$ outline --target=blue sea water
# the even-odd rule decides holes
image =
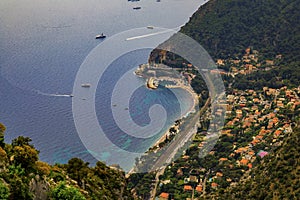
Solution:
[[[73,157],[79,157],[90,163],[95,164],[97,158],[112,164],[117,159],[111,159],[109,152],[103,152],[101,156],[84,145],[75,126],[72,110],[72,99],[66,95],[73,93],[74,80],[79,69],[86,57],[102,41],[94,39],[95,35],[103,32],[109,37],[121,32],[139,27],[154,26],[168,28],[178,27],[186,23],[192,14],[205,1],[185,0],[165,0],[158,3],[154,0],[142,0],[138,2],[129,2],[125,0],[80,0],[75,3],[71,0],[60,1],[56,0],[22,0],[1,0],[0,5],[0,122],[5,124],[7,128],[5,139],[7,143],[21,134],[32,138],[34,146],[40,150],[40,159],[50,163],[64,163]],[[144,87],[140,87],[134,94],[129,102],[127,111],[119,105],[127,100],[124,96],[117,96],[117,106],[113,107],[108,97],[113,94],[112,87],[99,87],[104,82],[109,81],[115,83],[125,72],[119,69],[127,70],[146,62],[151,49],[145,49],[129,53],[112,62],[109,75],[99,81],[95,98],[95,104],[96,112],[99,122],[106,132],[111,132],[111,140],[118,139],[113,143],[129,151],[144,151],[160,136],[155,136],[139,146],[135,146],[137,137],[128,137],[121,140],[117,135],[119,130],[112,119],[113,115],[129,112],[133,121],[140,126],[145,126],[151,121],[148,112],[153,104],[163,104],[168,116],[162,131],[167,129],[177,116],[179,106],[173,92],[167,91],[161,88],[155,91],[148,90]],[[190,106],[190,98],[186,92],[176,92],[182,97],[180,109],[185,110]],[[131,74],[132,84],[145,82]],[[135,5],[142,6],[140,10],[132,10]],[[129,118],[121,118],[120,121],[125,121]],[[112,45],[110,51],[118,46]],[[129,168],[131,161],[129,160],[127,164]],[[110,106],[111,112],[106,108]]]

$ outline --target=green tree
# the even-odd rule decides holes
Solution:
[[[68,186],[64,183],[66,182],[62,182],[52,190],[51,194],[51,198],[55,200],[86,200],[86,198],[81,194],[79,190],[72,186]]]
[[[14,157],[14,161],[17,165],[19,164],[24,168],[27,170],[31,169],[35,166],[35,162],[38,161],[38,151],[32,147],[27,145],[23,145],[25,146],[17,146],[13,147]]]
[[[12,145],[13,147],[18,146],[22,146],[27,145],[32,147],[34,146],[29,143],[33,140],[31,138],[27,137],[20,136],[18,137],[14,139],[13,138]]]
[[[10,192],[9,188],[0,181],[0,199],[3,200],[7,200],[9,198]]]
[[[66,164],[67,170],[67,171],[72,179],[76,180],[77,181],[79,186],[82,186],[83,182],[83,178],[86,177],[86,176],[88,172],[88,164],[90,163],[85,163],[85,162],[78,158],[73,158],[69,160],[67,166]]]

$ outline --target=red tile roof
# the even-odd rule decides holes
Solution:
[[[169,197],[169,193],[164,192],[160,194],[160,197],[163,198],[168,199]]]
[[[189,185],[185,185],[184,188],[185,191],[191,191],[192,189],[193,188]]]

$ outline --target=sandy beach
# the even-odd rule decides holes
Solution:
[[[191,86],[183,85],[177,86],[177,85],[175,86],[168,86],[168,88],[180,88],[185,90],[189,92],[191,95],[193,99],[193,103],[190,107],[187,112],[182,115],[180,119],[184,120],[189,114],[195,112],[195,108],[198,104],[198,96],[194,91]],[[159,145],[160,143],[164,142],[166,137],[169,132],[169,128],[172,126],[170,126],[166,132],[149,148],[152,148]]]

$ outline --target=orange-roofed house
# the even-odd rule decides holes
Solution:
[[[159,199],[160,200],[168,200],[169,196],[169,193],[164,192],[160,194]]]
[[[217,188],[218,186],[218,184],[214,182],[212,183],[211,184],[212,189],[213,188]]]
[[[281,130],[276,130],[274,133],[274,137],[279,137],[282,132]]]
[[[220,158],[219,160],[220,162],[225,161],[229,160],[227,159],[229,158]]]
[[[203,190],[203,189],[202,185],[198,185],[196,188],[197,193],[198,192],[202,192]]]
[[[264,139],[263,138],[263,136],[261,135],[257,135],[255,138],[255,139],[260,140]]]
[[[253,169],[251,168],[253,167],[251,163],[249,163],[248,166],[249,169]]]
[[[274,124],[278,123],[279,121],[280,120],[276,117],[274,118],[272,119],[274,120],[272,120]]]
[[[193,189],[191,185],[184,185],[184,191],[192,191]]]
[[[218,177],[222,177],[223,175],[223,173],[221,172],[217,172],[216,175]]]
[[[242,165],[246,166],[247,165],[249,161],[247,159],[243,159],[239,161],[240,165]]]
[[[259,143],[260,141],[256,139],[255,139],[250,143],[255,146],[255,145]]]

